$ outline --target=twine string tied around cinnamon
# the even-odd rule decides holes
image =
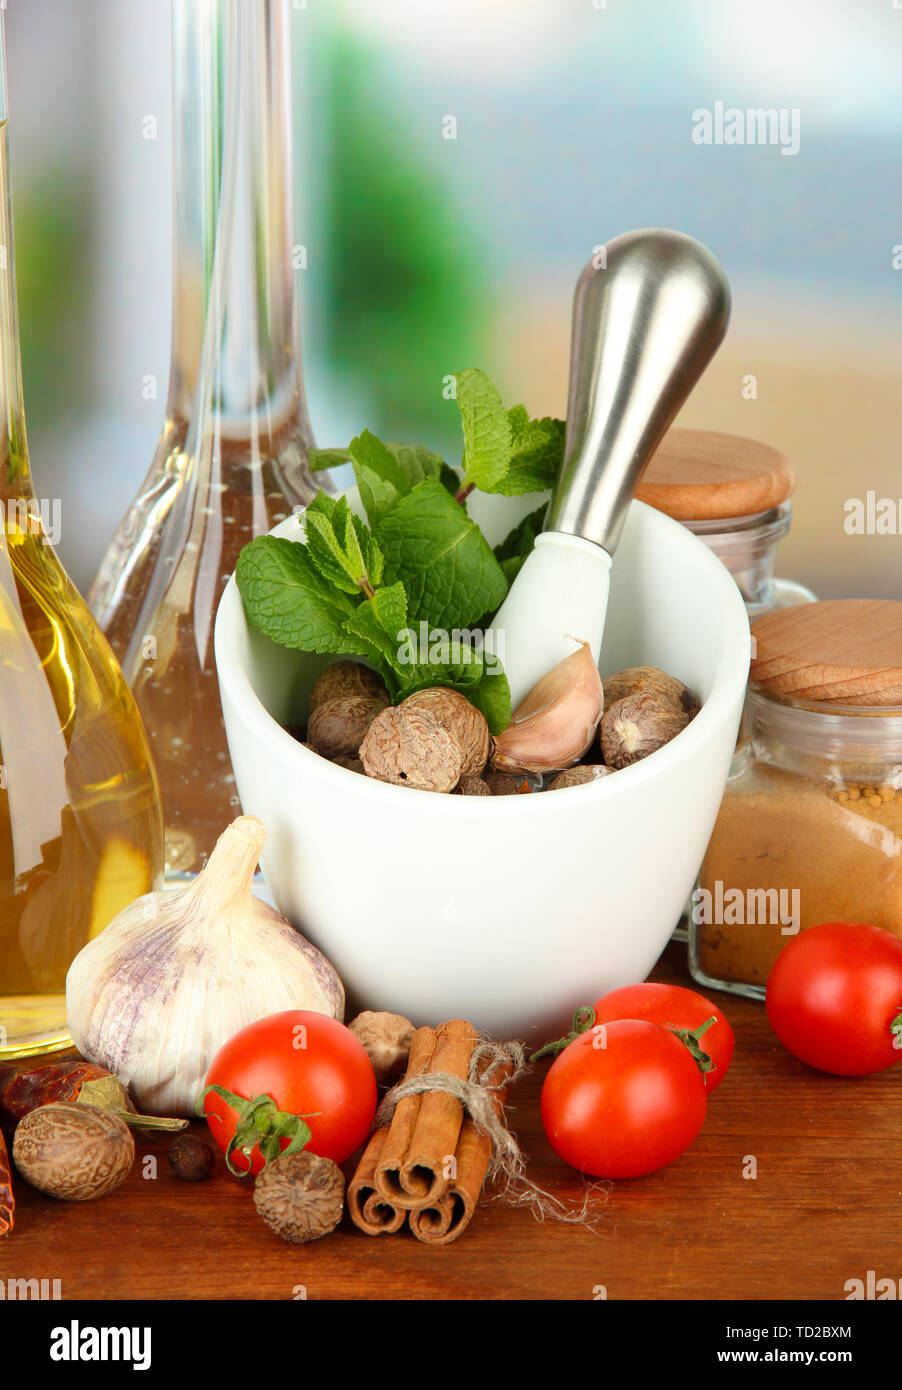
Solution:
[[[597,1185],[588,1188],[580,1208],[572,1208],[525,1177],[525,1158],[515,1137],[506,1126],[503,1116],[503,1093],[528,1071],[525,1046],[516,1040],[498,1044],[481,1033],[470,1060],[468,1078],[464,1078],[444,1072],[428,1072],[401,1080],[388,1091],[377,1110],[372,1127],[374,1131],[390,1125],[396,1106],[404,1097],[441,1090],[453,1096],[491,1142],[491,1158],[486,1178],[501,1178],[500,1200],[511,1205],[528,1206],[536,1220],[553,1219],[594,1228],[594,1220],[589,1217],[589,1199]]]

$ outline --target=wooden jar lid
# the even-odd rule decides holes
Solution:
[[[637,498],[681,521],[698,521],[747,516],[771,510],[790,497],[795,485],[795,474],[789,462],[778,450],[757,440],[725,433],[677,428],[668,432],[650,462],[636,491]]]
[[[844,705],[875,706],[902,705],[902,601],[861,599],[817,602],[779,610],[763,616],[752,624],[755,652],[750,671],[751,680],[770,691],[794,698]]]

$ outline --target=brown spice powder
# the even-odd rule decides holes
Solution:
[[[859,920],[883,927],[902,939],[902,792],[872,784],[848,784],[842,788],[758,764],[743,783],[727,790],[701,872],[700,886],[714,894],[719,880],[724,890],[741,889],[748,903],[750,889],[798,890],[800,929],[831,920]],[[780,923],[746,922],[742,924],[701,924],[696,928],[699,965],[712,978],[764,986],[777,954],[792,937],[783,933]]]

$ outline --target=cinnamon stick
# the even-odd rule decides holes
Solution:
[[[409,1195],[402,1186],[400,1175],[424,1097],[420,1094],[402,1097],[398,1103],[385,1134],[384,1143],[376,1160],[373,1177],[377,1192],[384,1202],[391,1206],[407,1205]],[[423,1026],[413,1034],[404,1080],[429,1072],[436,1039],[435,1030]]]
[[[436,1245],[448,1244],[459,1237],[472,1219],[481,1194],[492,1153],[492,1144],[488,1135],[477,1127],[471,1118],[467,1117],[462,1125],[456,1151],[453,1172],[448,1191],[435,1202],[410,1214],[410,1227],[416,1237],[424,1243]],[[510,1061],[494,1068],[489,1079],[493,1086],[500,1086],[511,1073]],[[493,1094],[496,1115],[502,1115],[505,1093],[503,1088]]]
[[[399,1177],[405,1205],[412,1209],[432,1204],[448,1190],[452,1179],[453,1164],[464,1116],[462,1103],[446,1091],[437,1089],[421,1096],[421,1102]],[[471,1058],[479,1037],[471,1023],[461,1020],[452,1020],[440,1025],[435,1034],[435,1044],[428,1071],[448,1074],[464,1079],[468,1078]]]
[[[387,1128],[380,1128],[373,1133],[348,1189],[347,1196],[348,1210],[355,1225],[369,1235],[393,1234],[402,1227],[407,1217],[407,1211],[385,1200],[378,1192],[375,1185],[375,1170],[380,1158],[389,1132]]]
[[[455,1239],[463,1228],[460,1222],[462,1216],[460,1198],[451,1192],[447,1192],[433,1203],[410,1212],[409,1217],[410,1228],[416,1238],[424,1243],[438,1245],[446,1244]]]

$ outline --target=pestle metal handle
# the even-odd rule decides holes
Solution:
[[[612,555],[618,543],[630,500],[650,458],[722,340],[729,319],[730,291],[724,273],[711,253],[694,238],[669,230],[638,230],[617,237],[584,270],[575,289],[565,456],[545,525],[545,532],[561,532],[591,540]]]

